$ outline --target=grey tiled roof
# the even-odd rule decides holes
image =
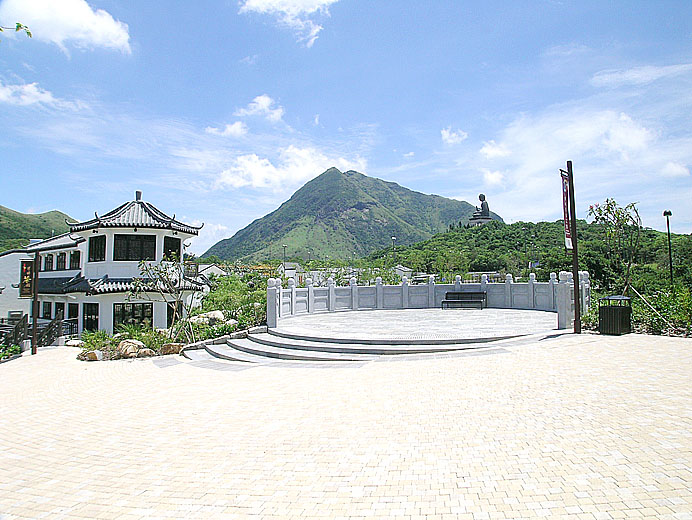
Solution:
[[[170,229],[190,234],[197,235],[202,226],[197,227],[180,222],[173,217],[168,216],[150,203],[138,200],[128,202],[101,216],[95,213],[95,218],[87,221],[69,224],[72,232],[109,227],[128,227]]]
[[[106,276],[96,279],[86,279],[80,275],[75,277],[45,278],[39,278],[39,294],[53,294],[84,293],[88,295],[112,293],[121,293],[131,291],[134,287],[134,278],[109,278]],[[183,290],[199,290],[202,288],[201,284],[186,279]]]
[[[25,251],[31,253],[37,252],[70,248],[74,247],[78,244],[85,241],[84,237],[74,236],[69,233],[65,233],[41,241],[30,244],[25,247]]]

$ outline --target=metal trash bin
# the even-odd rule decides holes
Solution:
[[[632,313],[631,302],[631,298],[623,296],[610,296],[599,299],[599,334],[618,335],[631,333],[631,317]]]

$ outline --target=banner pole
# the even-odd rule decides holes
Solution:
[[[572,268],[574,288],[574,334],[581,334],[581,312],[580,289],[577,241],[577,230],[576,209],[572,161],[567,161],[567,168],[569,187],[570,218],[571,224],[572,260]]]

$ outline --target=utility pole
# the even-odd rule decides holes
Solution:
[[[576,206],[575,199],[572,161],[567,161],[567,171],[559,170],[563,175],[566,174],[568,183],[569,199],[570,225],[572,249],[572,269],[574,289],[574,333],[581,334],[581,315],[580,286],[578,260],[577,235]]]
[[[673,278],[672,250],[670,230],[669,219],[672,214],[671,210],[665,210],[662,215],[666,217],[667,225],[668,251],[669,253],[669,265],[670,277],[671,287],[674,283]]]

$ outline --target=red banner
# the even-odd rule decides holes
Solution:
[[[562,180],[563,212],[564,216],[565,246],[566,249],[571,250],[572,248],[571,228],[569,210],[569,180],[566,174],[562,173],[561,176]]]

